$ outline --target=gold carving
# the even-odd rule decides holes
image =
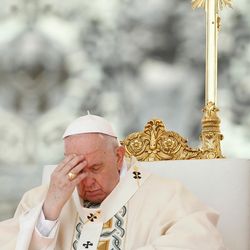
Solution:
[[[227,6],[231,8],[232,8],[232,0],[218,0],[219,2],[219,7],[221,10],[225,7]]]
[[[204,8],[205,9],[206,0],[192,0],[192,7],[193,9],[200,8]]]
[[[221,17],[219,16],[217,16],[217,29],[219,33],[221,30]]]
[[[203,158],[209,159],[214,158],[223,158],[221,151],[220,142],[223,138],[223,136],[220,132],[220,120],[216,113],[220,110],[215,106],[215,104],[211,102],[209,102],[205,107],[203,110],[202,126],[202,130],[200,138],[202,143],[201,151],[202,151]]]
[[[164,160],[187,159],[194,159],[199,153],[199,149],[193,149],[189,148],[187,144],[187,140],[182,137],[177,133],[172,131],[167,131],[162,121],[157,119],[149,121],[145,127],[144,132],[136,132],[131,134],[120,143],[125,147],[127,156],[134,156],[140,161],[151,161]]]
[[[192,7],[193,9],[200,8],[204,8],[205,10],[206,2],[206,1],[210,1],[208,0],[192,0]],[[227,6],[231,8],[232,8],[232,0],[217,0],[218,8],[218,9],[222,10],[223,8]]]
[[[127,136],[121,143],[125,148],[126,152],[126,156],[130,157],[132,156],[136,157],[138,161],[147,161],[170,160],[204,159],[219,158],[223,158],[220,147],[220,142],[223,138],[219,128],[220,120],[217,114],[218,110],[213,103],[209,102],[203,110],[202,128],[201,137],[202,144],[201,148],[190,148],[187,143],[187,140],[174,131],[168,131],[162,121],[158,119],[154,119],[149,121],[142,132],[136,132]]]

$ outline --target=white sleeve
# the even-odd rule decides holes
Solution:
[[[53,221],[49,220],[46,220],[42,209],[41,212],[37,221],[36,228],[36,229],[43,237],[47,237],[51,238],[55,237],[55,234],[57,230],[53,230],[53,229],[58,227],[58,219]]]

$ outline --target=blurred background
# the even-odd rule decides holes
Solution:
[[[148,119],[161,118],[169,130],[174,130],[189,140],[190,146],[198,147],[202,113],[204,105],[205,49],[205,12],[201,9],[193,11],[191,7],[191,0],[175,0],[171,1],[161,0],[73,0],[69,1],[49,0],[1,0],[0,19],[0,220],[6,219],[12,216],[23,193],[41,182],[42,167],[46,164],[57,164],[63,157],[63,145],[61,137],[66,126],[75,117],[86,114],[88,109],[92,114],[103,115],[112,123],[121,139],[129,133],[143,129]],[[219,38],[219,56],[218,99],[219,115],[222,121],[221,130],[225,138],[222,142],[222,153],[229,158],[250,158],[250,27],[250,0],[236,0],[233,9],[228,8],[222,11],[222,28]]]

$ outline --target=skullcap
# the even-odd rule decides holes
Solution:
[[[66,129],[63,135],[63,139],[67,137],[67,136],[79,134],[92,133],[100,133],[108,135],[117,138],[110,123],[102,117],[90,114],[84,116],[82,116],[76,119],[72,122],[69,125]]]

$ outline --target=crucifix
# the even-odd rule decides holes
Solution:
[[[193,9],[201,7],[205,8],[206,16],[206,64],[205,97],[205,104],[212,102],[217,106],[217,66],[218,58],[217,60],[218,50],[217,45],[218,37],[218,33],[221,27],[221,19],[219,15],[219,11],[223,9],[223,7],[227,6],[232,7],[232,0],[192,0],[192,5]]]
[[[206,70],[205,93],[205,105],[203,109],[202,128],[200,136],[201,144],[198,148],[190,148],[187,144],[187,140],[179,135],[179,134],[172,131],[168,131],[162,121],[158,119],[149,120],[143,132],[136,132],[130,135],[121,142],[125,147],[127,156],[136,156],[137,160],[144,161],[171,160],[206,159],[224,158],[221,151],[220,141],[224,138],[220,131],[220,120],[217,114],[219,110],[217,107],[217,56],[218,52],[217,47],[218,34],[221,27],[221,21],[219,13],[225,6],[232,7],[232,0],[192,0],[192,5],[193,9],[200,8],[204,8],[206,13]],[[135,178],[138,178],[135,171]]]
[[[204,114],[202,120],[202,129],[201,136],[202,146],[201,150],[206,154],[206,158],[221,158],[223,157],[221,153],[220,142],[223,138],[222,134],[220,134],[220,120],[216,112],[220,110],[217,107],[217,80],[218,48],[217,46],[218,36],[221,26],[221,19],[219,13],[225,6],[232,7],[232,0],[192,0],[192,8],[195,9],[201,7],[205,9],[206,15],[206,66],[205,89],[205,106],[203,110]]]

